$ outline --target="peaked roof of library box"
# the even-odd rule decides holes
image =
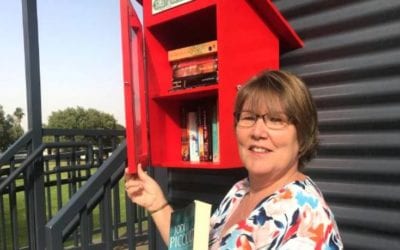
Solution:
[[[247,0],[264,20],[268,24],[271,29],[278,37],[282,48],[281,53],[286,51],[295,49],[300,48],[304,46],[304,44],[302,40],[276,7],[270,0]]]
[[[270,0],[246,0],[251,4],[252,4],[255,9],[264,20],[278,37],[279,38],[282,49],[281,53],[289,50],[293,50],[305,46],[302,40],[276,7]],[[143,0],[135,0],[141,4],[143,4]]]

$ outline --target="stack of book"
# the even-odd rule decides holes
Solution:
[[[199,104],[194,108],[182,107],[181,112],[181,127],[182,131],[181,138],[181,155],[183,161],[198,162],[219,162],[219,140],[218,121],[216,105],[212,103],[202,103],[204,104]]]
[[[218,69],[217,46],[217,40],[194,45],[173,50],[168,51],[168,59],[172,68],[172,90],[188,88],[217,83],[218,79]]]

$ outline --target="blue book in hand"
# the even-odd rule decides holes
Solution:
[[[195,200],[185,207],[184,208],[175,210],[172,214],[171,218],[171,222],[169,242],[169,250],[208,250],[210,220],[211,208],[211,204],[206,203],[201,201]]]

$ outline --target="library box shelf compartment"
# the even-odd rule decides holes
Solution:
[[[219,116],[217,107],[218,97],[214,94],[201,97],[186,99],[188,98],[157,98],[156,101],[150,103],[154,111],[150,115],[150,120],[152,124],[158,124],[161,126],[154,126],[154,130],[150,130],[153,138],[157,138],[157,142],[152,141],[153,145],[151,148],[152,164],[159,167],[196,168],[226,168],[220,161],[220,153],[217,154],[219,159],[212,159],[213,152],[212,143],[218,142],[220,145],[220,138],[219,133],[212,133],[212,115]],[[188,158],[183,161],[182,152],[182,133],[185,133],[187,138],[186,145],[187,152],[191,152],[189,148],[189,137],[188,112],[196,112],[195,117],[197,124],[195,128],[195,132],[199,136],[205,134],[199,131],[202,127],[200,120],[202,114],[207,115],[207,120],[204,125],[207,129],[208,138],[207,142],[209,146],[207,148],[208,155],[207,159],[192,161]],[[197,143],[196,147],[201,147]],[[198,137],[198,140],[204,141]],[[217,146],[219,152],[220,146]]]
[[[215,86],[200,86],[185,90],[172,90],[172,64],[168,59],[168,51],[180,48],[216,40],[216,15],[215,4],[204,8],[195,10],[188,14],[185,12],[181,15],[150,26],[144,25],[147,30],[147,63],[149,90],[150,98],[168,98],[172,96],[178,97],[182,95],[186,92],[191,95],[195,92],[207,92],[211,89],[219,89]],[[155,16],[163,14],[160,13]]]
[[[216,16],[216,5],[211,5],[211,6],[188,13],[181,14],[178,16],[153,25],[146,25],[149,32],[161,45],[166,51],[184,47],[210,41],[217,39]]]

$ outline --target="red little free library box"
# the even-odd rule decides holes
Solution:
[[[134,173],[139,162],[146,166],[184,168],[197,168],[218,169],[243,167],[238,155],[234,130],[233,105],[238,86],[250,77],[263,69],[279,69],[280,53],[304,46],[302,41],[273,4],[267,0],[180,0],[171,1],[145,0],[140,2],[143,6],[143,25],[129,0],[120,0],[122,31],[123,71],[126,123],[126,131],[128,166],[130,172]],[[216,46],[212,52],[214,60],[209,67],[206,75],[201,71],[198,58],[205,56],[203,44],[211,43]],[[179,65],[169,58],[170,53],[178,50],[184,54]],[[183,77],[178,79],[176,68],[185,65]]]

